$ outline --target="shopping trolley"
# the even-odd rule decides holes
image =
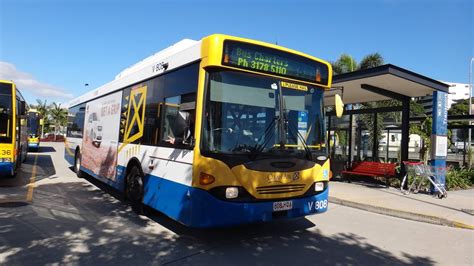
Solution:
[[[432,184],[435,189],[435,192],[440,199],[447,197],[447,192],[443,184],[439,183],[433,170],[433,166],[426,165],[422,162],[409,162],[404,162],[405,168],[406,173],[402,181],[400,188],[403,194],[408,195],[412,191],[416,194],[428,184]],[[404,189],[406,183],[408,185],[408,189]]]

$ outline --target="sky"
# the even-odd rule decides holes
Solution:
[[[114,0],[0,0],[0,79],[14,79],[28,102],[33,103],[38,99],[63,103],[112,80],[123,69],[185,38],[197,40],[214,33],[221,33],[275,43],[329,61],[335,61],[343,52],[351,55],[359,61],[367,54],[379,52],[387,62],[438,80],[462,83],[469,83],[469,63],[474,54],[474,0],[363,0],[301,1],[295,0],[249,1],[210,0],[206,1]]]

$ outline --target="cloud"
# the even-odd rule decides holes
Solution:
[[[0,79],[9,80],[13,80],[18,87],[22,91],[27,91],[32,94],[36,96],[61,98],[66,99],[71,99],[74,97],[73,94],[67,93],[62,89],[52,85],[36,80],[31,74],[24,72],[19,71],[13,64],[4,61],[0,61]]]

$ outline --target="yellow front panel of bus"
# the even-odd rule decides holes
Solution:
[[[0,144],[0,158],[10,158],[13,162],[14,154],[14,148],[13,144]]]
[[[30,138],[29,136],[28,141],[30,143],[34,143],[35,144],[40,142],[38,137],[34,138]]]
[[[231,169],[225,164],[222,161],[197,155],[195,162],[195,166],[193,182],[193,186],[208,190],[215,187],[224,186],[242,186],[254,197],[258,199],[274,199],[290,197],[295,197],[303,195],[315,182],[322,181],[329,181],[329,161],[321,165],[315,164],[314,167],[302,171],[290,172],[266,172],[251,170],[242,165],[237,165]],[[288,187],[295,185],[300,188],[297,192],[290,189],[286,192],[274,194],[270,194],[262,193],[262,190],[267,190],[274,186],[284,186],[289,185]],[[199,178],[202,173],[213,176],[215,180],[212,184],[206,185],[199,184]]]

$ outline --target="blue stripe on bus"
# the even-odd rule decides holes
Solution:
[[[10,162],[0,162],[0,173],[3,174],[7,174],[9,177],[11,173],[13,168],[14,168],[14,163]]]
[[[110,186],[120,191],[123,191],[124,187],[124,181],[118,174],[117,176],[115,180],[115,181],[100,176],[88,169],[81,165],[80,170]]]
[[[188,186],[155,176],[147,175],[145,178],[145,188],[144,203],[149,206],[186,225],[192,227],[219,227],[261,222],[273,221],[273,201],[263,202],[241,203],[223,201],[215,197],[204,190]],[[293,208],[287,211],[284,217],[289,218],[299,217],[317,213],[325,212],[327,209],[328,189],[322,193],[313,196],[295,199],[292,200]],[[316,206],[322,207],[316,210]]]

